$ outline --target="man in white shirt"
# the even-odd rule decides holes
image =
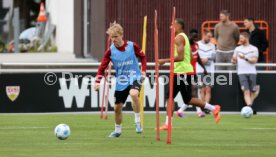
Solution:
[[[211,43],[211,38],[212,40],[213,35],[211,31],[207,30],[208,31],[204,31],[202,40],[198,41],[199,48],[198,51],[200,57],[202,62],[205,67],[208,74],[209,75],[205,75],[204,76],[202,67],[197,64],[197,70],[200,86],[200,96],[202,100],[207,102],[209,103],[211,99],[211,89],[213,85],[213,81],[214,82],[212,77],[214,73],[215,66],[214,65],[214,61],[216,56],[215,45]]]
[[[257,96],[258,96],[260,87],[256,84],[257,73],[255,64],[257,63],[258,59],[258,49],[254,46],[249,43],[249,41],[250,35],[246,32],[242,32],[240,35],[240,41],[241,46],[240,46],[235,49],[234,54],[232,58],[232,63],[237,64],[237,71],[239,78],[241,88],[244,94],[244,99],[246,103],[246,105],[252,107],[253,103]]]

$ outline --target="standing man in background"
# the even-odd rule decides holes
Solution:
[[[244,95],[244,99],[247,106],[252,107],[254,101],[258,95],[260,90],[260,88],[256,83],[257,75],[256,68],[256,64],[258,60],[258,49],[254,46],[249,43],[249,39],[250,35],[246,32],[242,32],[240,36],[240,40],[241,46],[240,46],[236,48],[232,59],[232,63],[237,64],[237,72],[239,77],[239,81],[241,86],[241,90],[243,91]],[[256,110],[254,110],[254,114],[256,114]]]
[[[254,19],[253,17],[249,17],[244,20],[244,25],[247,30],[248,28],[249,34],[250,32],[250,37],[249,41],[253,46],[257,47],[259,52],[258,63],[265,63],[265,60],[264,53],[268,47],[268,42],[266,38],[265,32],[264,32],[254,25]],[[259,69],[265,69],[263,68],[256,68]]]
[[[229,11],[225,10],[224,10],[220,12],[220,23],[218,23],[215,27],[214,35],[216,40],[217,40],[217,47],[216,62],[219,63],[231,63],[231,59],[233,55],[235,49],[239,41],[239,37],[240,33],[238,26],[234,23],[230,21],[230,15]],[[218,67],[217,70],[234,70],[234,67]]]

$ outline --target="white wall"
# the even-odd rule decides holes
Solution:
[[[73,54],[74,38],[74,0],[46,0],[46,8],[49,13],[50,11],[50,15],[52,19],[52,23],[57,26],[56,27],[56,43],[58,47],[58,51],[61,53],[68,53]]]

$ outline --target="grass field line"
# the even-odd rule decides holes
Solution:
[[[19,129],[17,130],[21,129],[26,130],[31,129],[29,130],[34,129],[48,129],[51,127],[26,127],[22,126],[24,127],[19,126],[21,127],[16,126],[12,126],[11,128],[11,126],[5,127],[6,126],[1,126],[0,130],[8,130]]]
[[[234,144],[209,144],[211,143],[207,144],[208,143],[204,144],[197,144],[181,143],[176,144],[180,146],[195,147],[207,147],[205,146],[209,147],[207,146],[218,147],[263,147],[263,145],[257,144],[240,144],[234,143],[236,144],[232,143]]]
[[[246,128],[244,129],[251,130],[276,130],[276,128]]]
[[[31,129],[29,130],[36,129],[50,129],[53,127],[41,127],[37,126],[29,127],[19,126],[21,127],[15,126],[10,127],[12,126],[10,126],[6,127],[8,126],[4,127],[6,126],[1,126],[0,130],[12,130],[14,129],[19,130],[21,129],[26,130]],[[276,128],[245,128],[243,129],[250,130],[276,130]],[[135,129],[135,127],[123,127],[123,129]],[[156,128],[152,127],[144,127],[144,129],[150,129],[154,130]],[[182,127],[175,127],[174,125],[173,130],[175,129],[179,129]]]
[[[10,127],[12,126],[2,126],[1,125],[0,130],[14,130],[12,129],[16,130],[20,130],[21,129],[26,130],[31,129],[29,130],[38,129],[51,129],[54,127],[26,127],[22,126],[24,127],[20,126],[21,127],[14,126]],[[135,129],[135,126],[131,127],[124,127],[123,125],[123,129]],[[155,128],[153,127],[145,127],[142,129],[150,129],[155,130]],[[175,129],[179,129],[182,127],[173,127],[173,131]]]
[[[101,113],[97,111],[96,112],[92,111],[94,112],[53,112],[37,113],[0,113],[0,117],[2,115],[33,115],[56,115],[73,114],[71,115],[77,114],[75,115],[84,114],[91,114],[96,115]],[[258,112],[258,115],[276,115],[276,112]],[[240,114],[240,112],[221,112],[222,115],[235,115]],[[192,111],[187,111],[184,113],[188,115],[192,114],[196,114],[196,112]],[[153,111],[145,111],[145,114],[154,114],[157,112]],[[133,112],[131,111],[123,111],[124,114],[133,114]],[[112,111],[110,111],[107,113],[112,115],[115,113]],[[161,111],[160,114],[164,114],[166,113],[165,111]]]
[[[195,147],[262,147],[265,145],[255,144],[239,144],[235,143],[231,144],[218,144],[202,143],[203,144],[195,143],[188,143],[182,142],[184,143],[171,144],[176,146]],[[70,147],[72,146],[73,147],[77,145],[89,145],[98,144],[98,142],[73,142],[67,143],[69,142],[59,141],[57,139],[58,143],[51,143],[51,146],[59,146],[64,145]],[[49,144],[47,143],[36,143],[36,145],[45,146],[49,146]],[[13,146],[26,146],[26,142],[25,144],[22,144],[14,143]],[[112,140],[120,140],[119,138],[117,139],[113,139],[105,137],[107,138],[105,139]],[[162,143],[162,141],[158,142],[155,143]],[[136,146],[139,146],[139,144],[136,144]],[[32,145],[30,142],[29,145]],[[141,144],[140,144],[141,146],[143,145]]]

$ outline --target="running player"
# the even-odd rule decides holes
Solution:
[[[197,64],[198,73],[200,85],[200,98],[204,101],[208,103],[210,102],[211,98],[211,89],[213,86],[212,81],[214,74],[215,67],[214,62],[216,55],[215,46],[212,42],[211,44],[211,40],[213,36],[212,32],[209,30],[207,30],[203,32],[203,37],[201,41],[198,41],[199,48],[198,52],[201,59],[208,73],[208,75],[205,75],[203,70],[199,64]]]
[[[240,35],[240,41],[241,46],[240,46],[235,49],[234,54],[232,59],[232,63],[237,64],[237,72],[239,77],[239,81],[241,86],[241,90],[243,91],[244,95],[244,99],[246,103],[247,106],[252,107],[254,101],[258,95],[259,93],[259,89],[260,89],[258,85],[256,85],[256,79],[257,75],[256,68],[255,64],[258,62],[258,49],[254,46],[249,43],[249,41],[250,35],[246,32],[242,32]]]
[[[113,44],[108,48],[106,52],[97,73],[95,85],[95,90],[98,91],[100,86],[100,81],[104,74],[104,72],[110,61],[112,61],[114,68],[116,72],[116,87],[114,96],[115,98],[114,113],[115,111],[115,130],[108,137],[113,138],[119,137],[122,133],[122,110],[123,106],[129,94],[132,99],[132,105],[135,117],[136,131],[138,134],[142,133],[143,129],[140,122],[140,107],[139,94],[142,80],[144,80],[146,73],[146,58],[144,54],[136,43],[129,41],[123,40],[123,29],[120,24],[114,23],[107,31],[107,33],[110,37]],[[140,58],[142,65],[142,72],[140,71],[138,62],[137,57]]]
[[[191,63],[193,67],[194,72],[190,74],[193,76],[194,81],[192,85],[192,96],[196,98],[198,98],[198,92],[197,75],[197,64],[201,65],[202,72],[203,72],[207,75],[206,69],[205,68],[198,53],[199,46],[197,42],[195,41],[198,41],[198,30],[196,29],[191,29],[189,33],[190,33],[190,40],[189,38],[192,54],[192,59]],[[180,117],[185,117],[184,112],[188,107],[188,105],[184,103],[178,110],[176,113],[177,116]],[[204,117],[205,115],[205,114],[200,107],[196,107],[197,112],[197,116],[200,117]]]
[[[175,21],[175,35],[176,33],[174,51],[175,56],[174,61],[174,74],[173,95],[173,99],[179,93],[177,92],[181,92],[183,100],[184,100],[185,104],[191,104],[191,105],[200,107],[212,111],[215,117],[216,123],[218,123],[220,119],[220,106],[218,105],[214,106],[199,99],[195,98],[192,97],[192,93],[191,76],[189,73],[193,73],[193,68],[191,64],[191,56],[190,43],[188,39],[188,38],[184,32],[184,23],[183,19],[177,18]],[[167,59],[160,59],[158,64],[162,65],[166,63],[166,62],[170,62],[170,58],[165,58]],[[159,129],[163,130],[167,130],[168,128],[168,115],[166,118],[166,123]],[[169,94],[169,90],[167,90],[166,98],[168,103]],[[172,115],[175,107],[175,103],[173,103],[172,106]],[[167,108],[167,115],[168,113],[168,106]]]

